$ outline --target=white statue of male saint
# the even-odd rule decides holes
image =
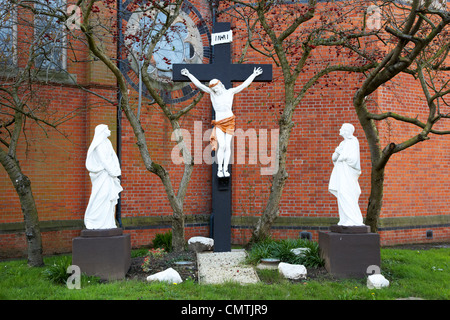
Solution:
[[[364,225],[360,208],[358,202],[361,191],[358,180],[361,173],[360,160],[360,151],[358,139],[353,134],[355,129],[353,125],[348,123],[344,123],[341,128],[339,133],[344,139],[336,149],[332,156],[334,166],[329,183],[329,192],[337,197],[340,221],[339,219],[338,225],[345,226],[359,226]]]
[[[117,156],[109,139],[111,132],[107,125],[101,124],[95,127],[95,133],[91,144],[87,152],[86,167],[89,173],[92,184],[92,189],[88,205],[85,213],[84,222],[87,229],[107,229],[116,228],[115,217],[115,207],[119,198],[119,194],[123,189],[120,184],[119,176],[121,175],[120,165]]]
[[[214,126],[211,137],[212,151],[217,149],[218,177],[229,177],[228,166],[231,154],[231,143],[234,132],[235,124],[235,116],[232,111],[232,107],[234,95],[240,92],[251,84],[256,77],[263,73],[262,68],[254,68],[253,73],[240,85],[234,88],[226,89],[219,79],[213,79],[209,82],[209,86],[204,85],[186,69],[181,69],[181,74],[187,77],[201,90],[210,94],[210,98],[215,112],[215,120],[211,121]]]

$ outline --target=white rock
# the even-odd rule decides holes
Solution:
[[[311,250],[308,248],[297,248],[289,250],[296,255],[299,256],[303,256],[308,252]]]
[[[188,246],[191,251],[199,252],[208,251],[212,250],[214,246],[214,239],[205,237],[197,236],[198,237],[193,237],[188,240]]]
[[[383,275],[379,274],[376,274],[368,276],[367,283],[367,287],[370,289],[379,289],[383,287],[387,287],[389,286],[389,282]]]
[[[306,278],[307,273],[307,269],[302,265],[298,265],[280,262],[278,266],[278,269],[281,274],[285,277],[289,279],[295,280],[299,279]]]
[[[181,277],[177,271],[172,268],[170,268],[161,272],[151,275],[147,277],[147,281],[165,281],[171,283],[175,283],[177,284],[182,282],[182,281]]]
[[[188,244],[192,243],[197,242],[207,245],[214,245],[214,239],[205,237],[197,236],[196,237],[192,237],[188,240]]]

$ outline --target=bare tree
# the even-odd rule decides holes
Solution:
[[[366,219],[366,224],[370,225],[373,232],[377,231],[379,218],[382,205],[385,168],[391,156],[430,138],[429,133],[442,135],[450,132],[433,129],[434,125],[449,116],[439,106],[448,106],[444,96],[449,92],[448,80],[450,75],[441,74],[448,71],[448,43],[450,15],[440,3],[430,0],[424,1],[414,0],[407,4],[384,2],[378,7],[384,22],[384,42],[390,45],[383,46],[387,49],[375,67],[369,72],[354,96],[353,103],[360,122],[364,130],[369,145],[372,165],[371,172],[371,188]],[[366,102],[369,96],[400,73],[412,74],[419,80],[425,97],[428,114],[425,121],[395,112],[395,110],[378,113],[371,112],[367,106]],[[390,142],[384,148],[380,142],[380,138],[376,122],[388,118],[413,125],[419,128],[418,133],[399,143]],[[436,71],[440,71],[440,78],[445,80],[436,88]]]
[[[350,54],[358,52],[357,44],[358,39],[374,33],[361,30],[361,25],[355,25],[350,19],[351,13],[358,12],[359,6],[351,6],[346,2],[335,4],[331,2],[319,8],[315,0],[310,0],[305,4],[301,4],[290,1],[273,1],[269,0],[253,1],[238,1],[232,0],[222,3],[222,13],[233,16],[244,25],[243,29],[247,31],[248,39],[244,54],[250,48],[269,58],[281,69],[284,87],[284,103],[279,121],[279,144],[278,171],[274,174],[267,204],[253,231],[250,242],[258,241],[269,236],[271,226],[279,214],[279,204],[288,174],[286,166],[287,151],[291,132],[294,126],[293,117],[295,111],[309,90],[322,78],[330,73],[339,71],[358,72],[365,72],[374,66],[372,59],[360,58],[356,53],[352,59]],[[348,46],[346,53],[349,58],[344,63],[335,58],[337,50],[345,50],[344,43]],[[320,54],[313,54],[323,49],[329,51],[330,55],[326,58],[320,60]],[[301,76],[310,72],[314,75],[305,81]]]
[[[64,8],[56,7],[47,1],[35,0],[24,0],[17,3],[35,14],[60,21],[70,28],[73,23],[82,30],[85,44],[95,59],[100,60],[112,73],[116,79],[120,96],[119,107],[123,111],[133,130],[143,163],[148,171],[156,175],[161,179],[173,212],[172,229],[172,243],[174,251],[183,251],[185,246],[184,217],[183,204],[193,169],[193,158],[183,139],[180,119],[192,109],[201,99],[204,94],[199,94],[190,104],[178,110],[174,110],[165,101],[157,88],[153,85],[151,77],[148,71],[154,57],[154,53],[159,50],[158,44],[162,40],[170,42],[173,29],[177,27],[173,23],[178,17],[183,4],[183,0],[161,1],[135,1],[129,4],[143,16],[125,37],[124,43],[118,43],[119,38],[118,33],[124,30],[118,30],[117,21],[118,9],[115,1],[105,0],[79,0],[73,7],[73,12],[67,12]],[[125,75],[118,65],[116,47],[120,51],[120,55],[131,57],[131,65],[135,72],[140,75],[142,83],[156,104],[171,124],[177,145],[183,157],[184,167],[183,175],[177,192],[173,187],[169,173],[164,167],[153,160],[148,147],[148,142],[142,125],[139,119],[139,109],[135,112],[129,93],[129,87]],[[113,104],[113,102],[85,88],[79,87],[98,96]],[[72,43],[67,43],[67,47],[71,47]]]
[[[39,89],[43,81],[48,70],[63,61],[54,59],[56,50],[61,50],[62,46],[54,45],[63,42],[64,32],[53,20],[45,19],[41,16],[35,16],[35,21],[29,18],[31,12],[25,8],[20,8],[11,0],[2,0],[0,10],[0,62],[2,69],[0,76],[0,162],[7,173],[18,195],[24,217],[25,229],[28,251],[28,265],[33,266],[39,266],[43,265],[41,234],[39,225],[38,210],[34,199],[30,181],[20,164],[17,149],[21,144],[26,146],[28,138],[25,134],[28,120],[36,124],[46,133],[50,129],[62,133],[58,129],[59,125],[71,118],[68,114],[61,117],[48,111],[48,102],[41,98]],[[18,37],[18,28],[29,37]],[[18,48],[23,50],[19,57]]]
[[[279,122],[280,133],[279,140],[279,170],[273,177],[269,198],[266,206],[253,231],[251,242],[269,236],[271,226],[279,213],[279,204],[285,182],[288,177],[285,164],[290,134],[293,126],[292,116],[308,90],[322,77],[336,71],[356,72],[362,75],[362,84],[355,94],[353,101],[356,113],[363,128],[370,148],[372,162],[371,189],[366,221],[373,231],[377,230],[378,217],[381,209],[385,166],[391,155],[428,138],[428,133],[443,134],[448,132],[431,129],[437,121],[446,117],[436,106],[436,102],[447,93],[447,82],[440,90],[434,89],[433,94],[426,93],[429,109],[429,116],[426,122],[400,115],[393,112],[376,113],[370,112],[366,105],[366,98],[378,88],[402,72],[413,74],[421,81],[423,89],[431,90],[425,84],[424,72],[432,63],[439,66],[441,70],[448,70],[448,66],[444,64],[448,53],[448,41],[430,57],[417,65],[415,71],[410,68],[419,55],[425,51],[436,38],[448,39],[448,30],[449,14],[441,9],[431,6],[431,0],[423,2],[414,0],[408,5],[390,1],[376,1],[372,7],[377,9],[379,14],[386,18],[378,21],[382,25],[374,28],[373,23],[367,15],[367,8],[371,5],[366,1],[330,1],[319,5],[313,0],[304,5],[287,1],[272,0],[248,1],[232,0],[222,4],[223,11],[227,14],[232,15],[243,24],[248,32],[248,40],[244,53],[250,47],[273,61],[282,71],[285,91],[284,104]],[[376,121],[391,118],[414,124],[423,129],[419,134],[400,144],[390,143],[386,148],[381,148]],[[315,64],[315,74],[299,86],[299,75]],[[331,59],[318,61],[316,53],[320,49],[328,46]],[[347,61],[339,62],[338,56],[342,57]]]
[[[130,102],[129,89],[125,76],[116,64],[116,57],[106,49],[105,39],[117,41],[116,32],[114,24],[109,25],[105,24],[105,18],[99,7],[108,8],[112,13],[116,10],[114,6],[115,2],[107,1],[88,1],[80,0],[77,5],[81,8],[82,14],[81,30],[84,34],[89,48],[93,55],[103,62],[116,78],[121,96],[120,107],[132,127],[143,162],[147,170],[159,177],[163,185],[173,212],[172,229],[172,246],[175,251],[182,251],[185,247],[185,241],[184,224],[185,218],[183,209],[185,196],[193,170],[193,158],[183,139],[180,123],[180,119],[194,107],[204,95],[200,93],[190,104],[179,110],[172,110],[152,83],[151,77],[148,71],[152,61],[154,53],[158,50],[158,43],[164,38],[170,42],[170,31],[175,27],[174,22],[179,15],[183,4],[183,0],[164,1],[134,2],[135,10],[142,12],[143,17],[133,33],[128,34],[123,44],[119,44],[125,55],[131,55],[134,59],[134,65],[136,73],[141,75],[143,85],[170,123],[177,143],[184,160],[184,171],[177,192],[172,184],[169,173],[164,167],[154,161],[148,147],[148,142],[142,125]],[[138,50],[133,50],[136,44],[140,44]]]

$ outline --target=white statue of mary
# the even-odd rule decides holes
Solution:
[[[89,172],[92,184],[92,190],[88,205],[85,213],[84,222],[87,229],[105,229],[116,228],[115,215],[115,207],[119,198],[119,194],[123,189],[120,184],[119,176],[121,175],[119,160],[108,137],[112,134],[107,125],[101,124],[95,128],[94,137],[87,153],[86,163],[86,167]]]
[[[340,218],[338,225],[347,226],[359,226],[364,225],[360,208],[358,202],[361,191],[358,180],[361,173],[360,160],[360,151],[358,139],[353,136],[355,129],[352,124],[344,123],[341,128],[339,133],[344,139],[336,149],[332,156],[334,166],[329,183],[329,192],[336,196],[338,203],[339,216]]]

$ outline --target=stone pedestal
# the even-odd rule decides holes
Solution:
[[[123,279],[128,271],[131,264],[131,240],[129,234],[123,234],[123,230],[119,228],[112,229],[82,230],[80,237],[74,238],[72,245],[72,264],[80,267],[81,272],[91,276],[97,276],[104,280],[116,280]]]
[[[325,261],[325,268],[331,274],[339,278],[362,278],[367,276],[367,268],[372,265],[380,267],[380,244],[379,235],[375,233],[370,233],[370,228],[366,226],[349,227],[337,226],[330,227],[331,232],[319,232],[319,245],[322,257]]]

